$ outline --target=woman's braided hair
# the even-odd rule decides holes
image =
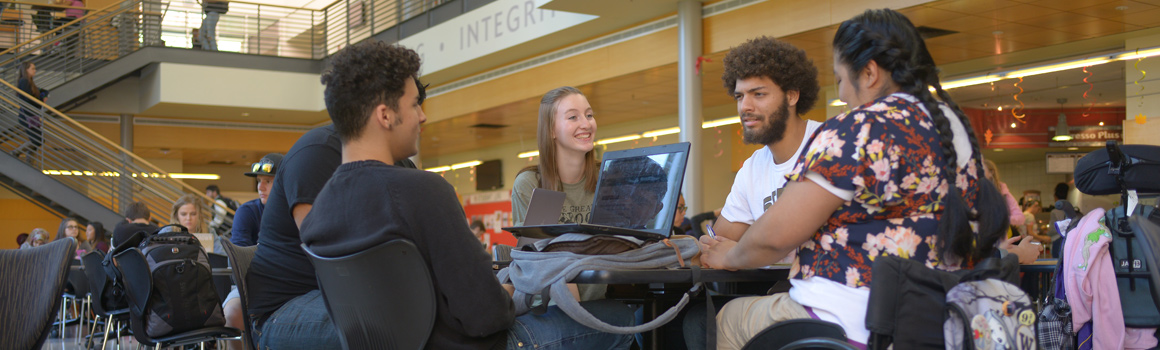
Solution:
[[[938,76],[938,70],[918,31],[904,15],[889,9],[869,10],[841,24],[834,38],[833,46],[842,63],[848,65],[851,72],[859,72],[872,60],[885,70],[891,72],[891,78],[903,91],[916,97],[929,113],[938,131],[944,164],[942,174],[948,183],[948,190],[943,200],[937,247],[940,260],[947,261],[951,257],[978,261],[992,254],[995,245],[1008,229],[1006,203],[993,183],[979,175],[975,213],[970,212],[961,193],[956,187],[958,172],[958,156],[953,145],[953,133],[951,123],[938,100],[950,107],[967,132],[977,171],[982,172],[981,154],[977,139],[968,119],[951,97],[941,86]],[[973,219],[978,220],[978,236],[974,235],[968,222]],[[938,96],[937,100],[931,92],[931,88]]]

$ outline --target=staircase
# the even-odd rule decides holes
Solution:
[[[61,216],[74,215],[90,220],[97,220],[110,225],[119,222],[122,217],[118,214],[128,202],[143,202],[156,220],[169,218],[172,202],[185,193],[199,194],[207,204],[211,201],[200,191],[178,180],[169,178],[167,173],[53,108],[33,99],[8,82],[0,80],[0,153],[0,184],[48,211]],[[203,217],[210,218],[208,208],[203,208]],[[40,145],[36,148],[38,132],[41,137]],[[34,126],[37,120],[43,125],[38,128]]]

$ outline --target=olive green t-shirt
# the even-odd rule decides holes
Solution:
[[[558,223],[588,223],[590,218],[592,205],[594,198],[594,193],[585,191],[586,178],[575,184],[563,184],[565,196],[562,212]],[[538,173],[527,171],[518,175],[515,180],[512,193],[512,213],[514,226],[522,226],[525,218],[533,190],[539,187],[540,181]]]

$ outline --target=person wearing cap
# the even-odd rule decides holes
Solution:
[[[258,198],[242,204],[236,211],[230,240],[234,245],[242,247],[256,245],[260,228],[260,223],[276,172],[283,157],[281,153],[272,153],[265,155],[259,162],[251,164],[250,171],[243,175],[256,178]],[[236,286],[234,286],[222,304],[226,320],[226,326],[244,330],[244,316]],[[236,344],[231,344],[230,348],[241,348]]]
[[[246,176],[255,177],[257,181],[258,198],[247,202],[240,206],[236,212],[230,242],[240,247],[257,245],[260,223],[276,172],[282,159],[283,155],[278,153],[271,153],[266,155],[258,162],[251,165],[250,171],[245,173]]]

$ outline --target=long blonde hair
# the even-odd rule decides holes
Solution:
[[[556,160],[556,144],[552,137],[555,121],[555,113],[559,103],[563,98],[574,94],[583,96],[582,91],[570,86],[564,86],[550,91],[543,96],[540,103],[537,134],[538,149],[540,153],[538,165],[534,165],[521,169],[519,173],[530,171],[538,174],[540,178],[540,188],[563,192],[563,186]],[[596,149],[594,148],[585,154],[585,166],[583,171],[585,180],[585,190],[590,193],[595,191],[598,179],[599,163],[596,156]]]
[[[178,213],[181,207],[192,203],[196,209],[198,214],[198,218],[195,222],[196,227],[186,227],[192,233],[204,233],[208,232],[205,222],[202,203],[201,199],[194,194],[185,194],[176,200],[173,205],[169,224],[180,224]]]

